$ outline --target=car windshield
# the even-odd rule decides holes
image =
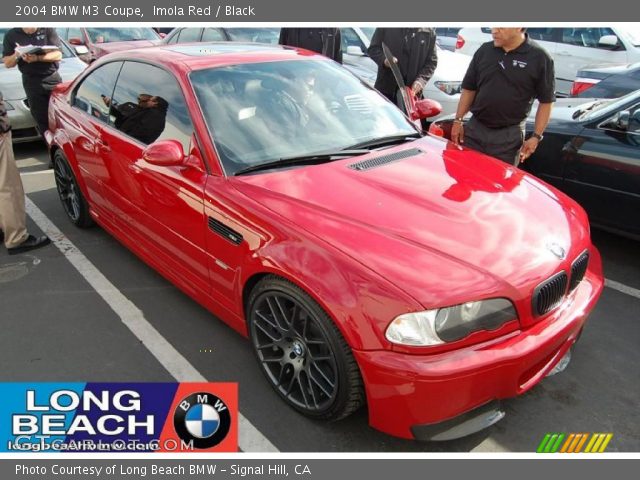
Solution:
[[[61,42],[62,45],[61,50],[62,54],[62,58],[70,58],[75,56],[68,45],[64,42]],[[1,29],[0,30],[0,43],[2,43],[6,34],[9,29],[5,28]]]
[[[238,41],[262,43],[273,44],[277,44],[279,39],[280,29],[278,28],[227,28],[226,31],[232,41]]]
[[[637,47],[640,46],[640,30],[622,29],[622,32],[626,35],[633,45]]]
[[[377,92],[367,87],[346,70],[333,62],[321,60],[295,60],[246,64],[195,71],[190,76],[198,101],[227,174],[232,175],[236,172],[263,163],[345,149],[357,144],[387,137],[416,135],[417,131],[396,106],[389,102]]]
[[[125,41],[152,40],[158,40],[159,38],[157,34],[150,28],[141,27],[137,28],[87,28],[86,30],[90,40],[94,43],[107,43]]]
[[[361,27],[361,30],[370,42],[372,38],[375,31],[375,27]]]
[[[581,120],[590,120],[597,117],[609,115],[614,113],[629,103],[637,102],[640,98],[640,89],[621,97],[613,99],[596,101],[594,104],[586,106],[585,111],[579,118]]]

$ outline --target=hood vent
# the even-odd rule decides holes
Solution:
[[[378,167],[403,159],[419,155],[424,152],[418,148],[411,148],[413,149],[408,149],[372,158],[349,165],[349,168],[358,171],[366,171]]]
[[[208,220],[208,225],[211,230],[233,244],[238,245],[243,242],[243,236],[239,233],[233,230],[226,225],[219,221],[213,218],[209,217]]]

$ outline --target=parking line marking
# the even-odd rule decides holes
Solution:
[[[623,284],[619,282],[609,279],[605,279],[605,286],[612,289],[616,290],[620,292],[634,297],[640,299],[640,290]]]
[[[20,172],[20,175],[23,176],[39,175],[44,174],[48,174],[53,175],[53,170],[47,169],[49,170],[41,170],[26,172]]]
[[[55,245],[72,265],[120,318],[121,320],[170,374],[179,382],[209,382],[206,378],[152,326],[144,316],[143,312],[110,282],[28,197],[26,197],[26,211],[40,229],[49,236]],[[239,448],[245,452],[275,452],[279,451],[254,425],[239,412],[238,439]]]

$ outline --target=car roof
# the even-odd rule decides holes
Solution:
[[[163,45],[133,49],[114,53],[105,56],[100,60],[134,59],[172,65],[192,70],[238,64],[270,61],[291,60],[303,58],[316,58],[325,59],[325,57],[305,50],[279,45],[224,41],[224,42],[203,42]]]

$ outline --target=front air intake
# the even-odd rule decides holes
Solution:
[[[563,271],[554,275],[535,288],[532,300],[532,308],[535,316],[541,316],[551,311],[561,303],[567,290],[568,277],[566,273]]]

